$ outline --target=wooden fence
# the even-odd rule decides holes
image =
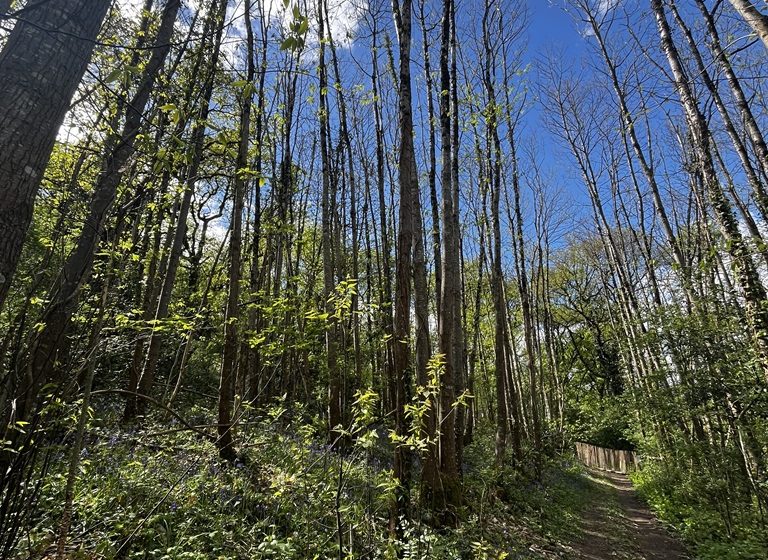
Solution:
[[[637,457],[635,453],[631,451],[610,449],[596,446],[581,442],[576,442],[576,453],[579,460],[587,466],[598,469],[625,474],[633,470],[637,467],[638,463]]]

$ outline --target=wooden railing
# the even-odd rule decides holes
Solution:
[[[637,457],[635,453],[631,451],[604,448],[581,442],[576,442],[576,453],[579,460],[587,466],[598,469],[625,474],[633,470],[637,467],[638,463]]]

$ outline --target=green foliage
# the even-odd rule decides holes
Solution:
[[[298,5],[294,5],[291,11],[292,19],[288,26],[288,34],[280,45],[281,50],[296,51],[300,51],[304,48],[306,40],[306,35],[309,28],[309,20],[307,16],[301,13]],[[284,7],[287,11],[291,5],[291,0],[283,0]]]
[[[587,494],[575,469],[554,459],[546,467],[546,482],[543,486],[509,468],[499,476],[486,469],[494,449],[490,430],[480,434],[467,452],[469,462],[465,478],[468,495],[466,521],[455,531],[440,531],[420,521],[418,509],[413,520],[405,523],[402,539],[393,539],[386,528],[395,485],[391,472],[376,456],[382,444],[376,424],[377,394],[368,388],[357,392],[350,434],[354,436],[354,445],[344,457],[332,451],[307,420],[302,406],[279,400],[260,417],[248,416],[237,430],[245,452],[235,465],[221,460],[212,445],[183,429],[152,424],[140,430],[115,430],[104,419],[92,418],[77,478],[71,544],[74,557],[131,558],[172,560],[213,558],[308,559],[338,558],[337,515],[342,524],[344,558],[395,559],[399,550],[403,559],[455,558],[490,560],[516,557],[525,549],[528,558],[544,558],[528,550],[533,541],[543,547],[578,536],[577,519]],[[62,494],[66,479],[66,445],[50,448],[53,469],[41,489],[40,508],[29,534],[31,557],[36,558],[53,543],[62,509]],[[502,498],[493,490],[499,483],[505,490]],[[204,411],[189,411],[193,416]]]
[[[149,428],[141,432],[99,433],[84,450],[75,501],[75,534],[84,533],[85,537],[77,542],[83,548],[113,559],[132,533],[128,558],[321,558],[334,556],[335,540],[327,539],[328,527],[334,527],[336,490],[333,454],[306,432],[291,434],[280,429],[276,421],[258,421],[243,431],[251,450],[245,456],[247,462],[233,465],[221,461],[212,447],[182,432],[172,436],[164,435],[160,444]],[[41,504],[45,512],[32,534],[33,543],[42,550],[51,540],[59,517],[64,474],[58,471],[47,479]],[[357,456],[345,462],[345,497],[350,492],[373,491],[387,479],[386,471],[376,472]],[[365,513],[374,516],[366,522],[362,506],[345,498],[341,512],[351,527],[372,522],[387,510],[376,503]],[[376,531],[379,541],[383,538],[380,530],[371,525],[367,530]]]
[[[430,437],[427,431],[427,416],[436,414],[435,403],[439,394],[439,379],[444,371],[444,355],[436,354],[428,361],[427,373],[428,383],[424,386],[418,385],[410,403],[405,404],[405,413],[408,424],[408,434],[399,435],[393,429],[389,433],[392,444],[405,446],[414,451],[421,453],[426,452],[429,446],[435,444],[434,438]]]
[[[640,470],[633,473],[632,479],[641,495],[662,520],[672,525],[695,550],[697,558],[712,560],[718,559],[733,560],[737,559],[756,560],[765,558],[768,545],[759,515],[754,503],[744,500],[744,488],[734,493],[732,473],[738,472],[738,456],[723,457],[710,457],[711,471],[699,471],[686,464],[656,461],[647,461]]]
[[[568,432],[573,439],[604,447],[619,449],[632,449],[634,445],[630,444],[630,426],[627,414],[629,396],[625,395],[618,397],[601,397],[593,392],[585,392],[572,400],[572,405],[568,410],[566,418]]]

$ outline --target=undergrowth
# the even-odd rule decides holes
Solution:
[[[687,543],[698,560],[763,560],[768,558],[768,531],[757,504],[745,489],[741,492],[736,488],[727,488],[734,483],[723,464],[719,477],[699,472],[688,465],[665,462],[647,461],[631,478],[640,495],[645,499],[660,519],[674,528]]]
[[[560,457],[547,459],[541,482],[526,473],[527,467],[492,469],[493,439],[481,431],[465,452],[464,479],[466,499],[458,528],[437,530],[427,525],[428,513],[420,509],[415,488],[411,518],[398,541],[388,531],[388,515],[394,487],[386,444],[355,446],[343,456],[331,450],[311,422],[301,421],[278,408],[269,415],[244,419],[238,429],[242,457],[233,464],[220,460],[211,442],[161,418],[140,428],[116,429],[113,423],[92,419],[87,442],[81,456],[67,558],[187,560],[244,558],[255,559],[383,559],[399,557],[414,559],[451,558],[487,559],[555,557],[568,548],[564,544],[578,537],[578,519],[587,500],[588,489],[576,468]],[[53,553],[62,508],[68,441],[47,449],[50,466],[29,526],[17,549],[17,558],[43,558]]]

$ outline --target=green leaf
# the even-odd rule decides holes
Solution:
[[[293,37],[288,37],[281,43],[280,48],[282,50],[295,50],[298,44],[295,38]]]
[[[104,80],[105,83],[112,83],[118,80],[123,75],[123,71],[121,68],[117,68],[113,70],[112,70]]]

